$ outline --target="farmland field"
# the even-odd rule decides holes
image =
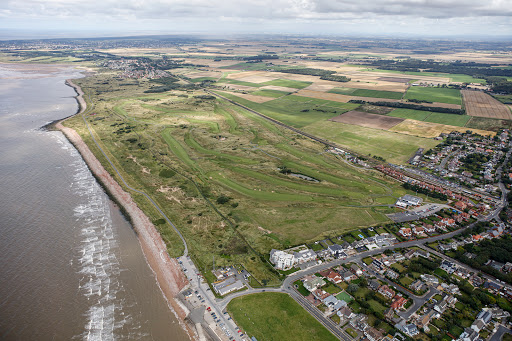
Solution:
[[[324,121],[338,115],[357,107],[357,104],[343,103],[334,102],[318,99],[296,96],[288,96],[270,101],[265,103],[255,103],[232,94],[218,92],[222,95],[237,102],[268,116],[295,127],[299,128],[317,121]]]
[[[466,115],[461,115],[441,113],[418,110],[406,109],[396,109],[387,115],[390,116],[397,117],[427,122],[462,127],[466,126],[467,122],[472,118]]]
[[[295,80],[281,79],[275,79],[275,80],[264,82],[266,83],[261,83],[261,85],[259,86],[268,85],[279,86],[284,87],[300,89],[304,88],[312,84],[312,82],[299,81]]]
[[[365,89],[341,88],[335,88],[328,91],[330,93],[334,93],[339,94],[356,96],[361,97],[381,98],[394,99],[401,99],[404,94],[400,92],[375,90]]]
[[[232,315],[235,322],[243,328],[249,336],[253,336],[258,340],[262,341],[269,340],[300,340],[309,341],[314,340],[323,341],[338,340],[327,329],[290,297],[286,294],[278,293],[259,293],[245,296],[233,299],[228,305],[227,309]]]
[[[389,130],[392,131],[404,134],[408,134],[420,137],[431,138],[437,137],[442,133],[449,133],[453,131],[465,132],[469,128],[452,125],[441,124],[407,119],[406,120],[398,124]],[[472,128],[471,130],[476,133],[483,135],[494,135],[494,133],[490,131],[475,129]],[[453,116],[459,116],[458,114]]]
[[[374,69],[368,71],[373,72],[378,72],[393,73],[405,75],[419,76],[430,77],[449,78],[451,82],[470,83],[477,83],[486,84],[485,79],[479,78],[475,78],[471,76],[463,74],[450,74],[446,73],[424,72],[405,72],[401,71],[389,70]]]
[[[397,163],[404,163],[421,147],[426,149],[430,149],[438,144],[438,141],[381,130],[328,121],[329,122],[319,122],[311,124],[302,129],[320,137],[323,137],[362,154],[368,154],[380,156],[390,162]]]
[[[504,104],[485,93],[480,91],[463,90],[462,93],[464,101],[468,115],[498,119],[505,119],[512,120],[512,114],[509,108]]]
[[[358,125],[364,127],[387,130],[400,123],[404,120],[403,119],[391,117],[390,116],[373,114],[364,112],[356,111],[350,111],[343,114],[332,118],[329,120],[336,122]]]
[[[461,105],[461,98],[460,91],[457,89],[446,88],[411,86],[405,95],[405,99],[411,99],[427,101],[432,102],[436,102]]]
[[[271,97],[274,98],[278,98],[288,94],[290,93],[288,92],[281,91],[277,90],[261,89],[251,93],[252,95],[261,96]]]

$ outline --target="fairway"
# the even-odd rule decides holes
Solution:
[[[447,88],[413,86],[410,87],[405,96],[405,99],[413,99],[423,101],[444,103],[460,105],[461,103],[461,97],[460,90]]]
[[[259,341],[272,341],[276,340],[285,341],[335,341],[338,339],[333,335],[321,324],[290,297],[286,294],[278,293],[260,293],[245,296],[233,299],[228,305],[227,308],[235,321],[250,337],[254,337]]]

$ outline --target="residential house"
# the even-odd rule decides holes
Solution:
[[[393,299],[393,300],[390,306],[392,309],[397,310],[403,309],[404,305],[407,303],[407,299],[406,299],[400,295],[396,295]]]
[[[420,328],[424,328],[427,327],[430,322],[431,318],[437,313],[432,309],[426,313],[418,319],[418,325],[416,325]]]
[[[442,314],[444,313],[448,306],[448,302],[444,299],[434,305],[434,310]]]
[[[304,280],[303,284],[306,289],[311,292],[312,292],[320,287],[321,287],[327,283],[322,279],[318,277],[314,276],[311,276],[311,277],[305,280]]]
[[[425,223],[423,224],[424,232],[425,232],[429,234],[435,233],[436,232],[436,228],[431,224],[427,224]]]
[[[457,340],[458,341],[476,341],[481,340],[479,333],[470,327],[466,327],[468,328],[465,328],[463,333],[461,334]]]
[[[411,228],[401,228],[398,232],[399,234],[405,238],[410,238],[412,236],[412,232]]]
[[[373,279],[368,282],[368,285],[372,290],[377,291],[381,285],[380,282],[374,279]]]
[[[350,267],[350,269],[356,276],[360,276],[364,273],[363,272],[360,267],[356,264],[352,264]]]
[[[385,274],[387,277],[393,280],[396,280],[399,276],[399,275],[396,271],[389,269],[388,269]]]
[[[453,295],[457,295],[460,294],[460,290],[459,287],[455,284],[453,284],[441,283],[441,286],[442,290]]]
[[[435,276],[428,274],[422,274],[421,277],[422,280],[426,282],[426,283],[430,285],[437,286],[439,283],[439,279]]]
[[[317,257],[316,252],[310,249],[305,249],[307,250],[303,250],[294,253],[294,257],[297,264],[301,264],[316,260]]]
[[[379,341],[383,338],[383,334],[379,331],[376,329],[372,327],[371,327],[364,329],[364,334],[367,338],[370,341]]]
[[[332,294],[328,293],[322,289],[317,289],[312,292],[312,293],[318,300],[322,301],[331,295]]]
[[[394,290],[393,290],[386,285],[382,285],[378,290],[379,293],[386,297],[390,299],[394,296],[395,296],[395,294]]]
[[[350,320],[350,326],[358,330],[363,331],[368,327],[367,322],[367,316],[364,314],[358,314]]]
[[[342,307],[339,311],[338,309],[337,314],[339,316],[341,320],[347,320],[351,319],[356,316],[348,306],[344,306],[346,307]]]
[[[449,274],[451,274],[455,271],[457,267],[455,264],[455,263],[445,260],[444,259],[440,265],[440,268],[445,271]]]
[[[402,331],[407,335],[411,337],[413,337],[419,334],[419,332],[416,325],[412,324],[407,324],[402,327]]]
[[[414,291],[421,291],[427,286],[419,279],[415,281],[410,285],[410,289]]]
[[[346,282],[349,282],[353,280],[357,279],[357,276],[352,272],[348,270],[346,271],[344,271],[341,275],[342,279]]]
[[[421,236],[425,236],[425,230],[423,226],[414,226],[412,230],[415,235]]]
[[[343,253],[343,249],[341,246],[337,244],[333,244],[328,246],[328,250],[331,254],[333,257],[338,258]]]
[[[502,286],[494,282],[490,281],[486,281],[483,285],[484,288],[493,293],[497,293],[501,290]]]
[[[327,307],[331,309],[331,311],[337,311],[342,308],[348,305],[347,304],[345,301],[339,300],[335,297],[335,296],[331,295],[322,300],[322,301]]]
[[[337,272],[335,271],[330,271],[330,273],[326,276],[327,280],[331,281],[332,282],[337,284],[342,282],[343,280],[342,276]]]

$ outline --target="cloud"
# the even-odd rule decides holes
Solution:
[[[255,0],[226,0],[213,2],[209,0],[104,0],[100,1],[54,0],[10,0],[0,3],[0,16],[35,17],[57,17],[90,16],[109,17],[121,19],[131,18],[144,19],[161,19],[181,17],[193,18],[216,17],[251,18],[268,19],[346,20],[354,17],[375,16],[407,16],[423,18],[448,18],[494,16],[508,17],[512,15],[512,5],[510,0],[455,0],[369,0],[365,1],[355,0]]]
[[[512,31],[512,0],[327,0],[132,0],[0,0],[0,21],[4,28],[13,28],[26,27],[34,29],[45,28],[60,29],[107,29],[125,31],[134,29],[143,30],[181,31],[246,33],[253,32],[278,33],[318,33],[339,34],[396,33],[428,35],[432,33],[437,35],[456,34],[485,34],[492,36],[495,30],[500,35],[510,35]]]

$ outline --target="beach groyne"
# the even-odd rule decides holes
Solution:
[[[176,259],[169,257],[165,243],[151,221],[137,205],[132,198],[106,170],[81,137],[74,129],[64,126],[63,122],[69,117],[55,123],[54,127],[63,133],[79,152],[91,171],[115,202],[123,208],[124,213],[128,215],[132,225],[137,234],[139,242],[147,262],[154,274],[158,284],[170,308],[176,315],[191,338],[195,335],[189,325],[185,323],[186,313],[176,301],[176,297],[180,291],[188,285],[188,281]],[[82,89],[71,80],[67,80],[66,84],[74,88],[77,94],[76,98],[79,106],[77,113],[72,116],[83,114],[87,107]]]

